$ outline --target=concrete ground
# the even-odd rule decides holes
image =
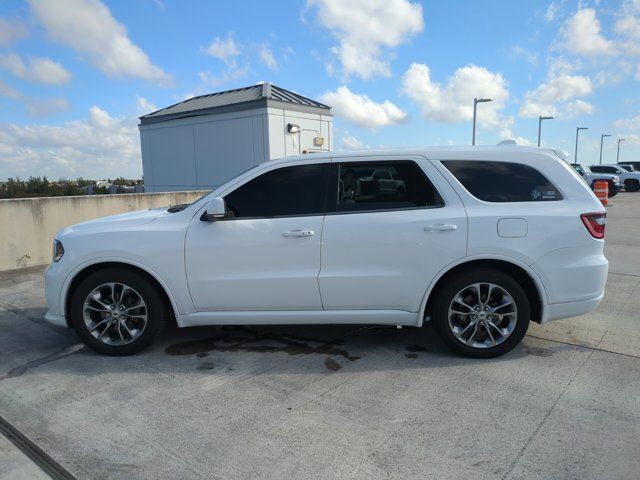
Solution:
[[[312,326],[259,328],[205,328],[167,331],[153,347],[135,357],[113,358],[98,355],[80,346],[74,332],[49,326],[42,320],[45,310],[41,267],[0,273],[0,416],[58,463],[64,478],[209,478],[213,479],[290,478],[586,479],[638,479],[640,470],[640,193],[616,195],[609,210],[606,248],[611,267],[605,300],[595,313],[542,326],[533,323],[523,343],[508,355],[490,361],[460,358],[446,350],[430,327],[411,329]],[[43,472],[0,434],[0,478],[38,478]]]

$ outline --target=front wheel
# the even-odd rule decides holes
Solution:
[[[619,193],[619,191],[618,187],[614,185],[610,185],[608,191],[608,196],[609,198],[614,197]]]
[[[432,319],[436,330],[446,344],[455,351],[465,356],[476,358],[490,358],[502,355],[514,348],[522,339],[526,333],[530,322],[530,306],[526,294],[520,284],[507,274],[497,270],[485,269],[476,269],[466,272],[460,273],[450,278],[444,286],[436,292],[437,296],[432,309]]]
[[[110,267],[91,273],[79,283],[72,296],[70,304],[70,322],[84,343],[98,352],[109,355],[118,356],[135,354],[150,344],[161,329],[168,315],[168,309],[161,293],[151,281],[140,273],[127,269]]]

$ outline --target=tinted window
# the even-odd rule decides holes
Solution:
[[[363,162],[341,163],[339,167],[337,202],[337,211],[342,212],[398,209],[442,206],[442,200],[433,186],[422,170],[414,161],[391,161],[389,162]]]
[[[329,164],[314,164],[279,168],[263,174],[238,188],[225,197],[226,205],[230,216],[243,218],[304,215],[313,214],[324,214],[324,201],[326,190]]]
[[[595,173],[610,173],[614,174],[619,170],[614,167],[600,166],[591,166],[591,171]]]
[[[481,200],[489,202],[524,202],[561,200],[562,196],[556,188],[547,178],[534,168],[521,164],[506,162],[480,161],[456,161],[442,161],[445,166],[472,195]]]

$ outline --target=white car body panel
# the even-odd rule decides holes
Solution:
[[[592,238],[579,218],[582,213],[603,211],[601,204],[575,171],[549,150],[524,147],[494,147],[436,148],[393,150],[300,156],[268,162],[242,175],[174,214],[162,209],[128,213],[91,221],[63,229],[55,237],[64,244],[65,253],[60,261],[50,265],[46,272],[47,319],[58,325],[67,325],[66,302],[76,276],[88,267],[110,262],[126,264],[142,269],[154,278],[168,294],[179,326],[215,324],[332,323],[378,323],[420,326],[431,290],[450,269],[474,260],[501,260],[522,268],[532,280],[540,296],[542,321],[585,313],[594,309],[602,298],[608,265],[603,253],[604,241]],[[200,220],[210,197],[222,196],[264,172],[284,166],[310,163],[385,159],[413,160],[422,168],[444,200],[444,207],[208,222]],[[565,199],[552,202],[488,203],[474,198],[439,161],[448,159],[505,161],[532,165],[554,183]],[[313,235],[286,238],[283,233],[296,230],[313,231]],[[425,231],[425,227],[444,227]]]

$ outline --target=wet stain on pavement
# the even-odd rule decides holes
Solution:
[[[551,356],[555,353],[552,349],[548,348],[536,347],[524,345],[523,349],[527,354],[537,356],[543,357],[547,357]]]
[[[326,368],[331,371],[335,372],[341,369],[343,367],[340,364],[330,357],[327,357],[324,363]]]
[[[196,354],[197,357],[202,358],[209,356],[211,354],[208,352],[201,352]]]
[[[416,353],[408,353],[404,355],[406,356],[405,357],[410,359],[414,359],[418,358],[418,354]]]
[[[201,356],[212,351],[231,352],[241,351],[263,353],[271,353],[284,352],[290,355],[315,354],[338,356],[350,361],[357,361],[361,357],[352,355],[346,350],[337,346],[345,342],[341,339],[333,340],[317,339],[281,333],[275,333],[258,331],[245,327],[223,327],[220,334],[204,339],[200,339],[175,343],[164,349],[167,355],[194,355]]]
[[[198,370],[211,370],[215,368],[213,363],[211,362],[204,362],[197,367]]]

